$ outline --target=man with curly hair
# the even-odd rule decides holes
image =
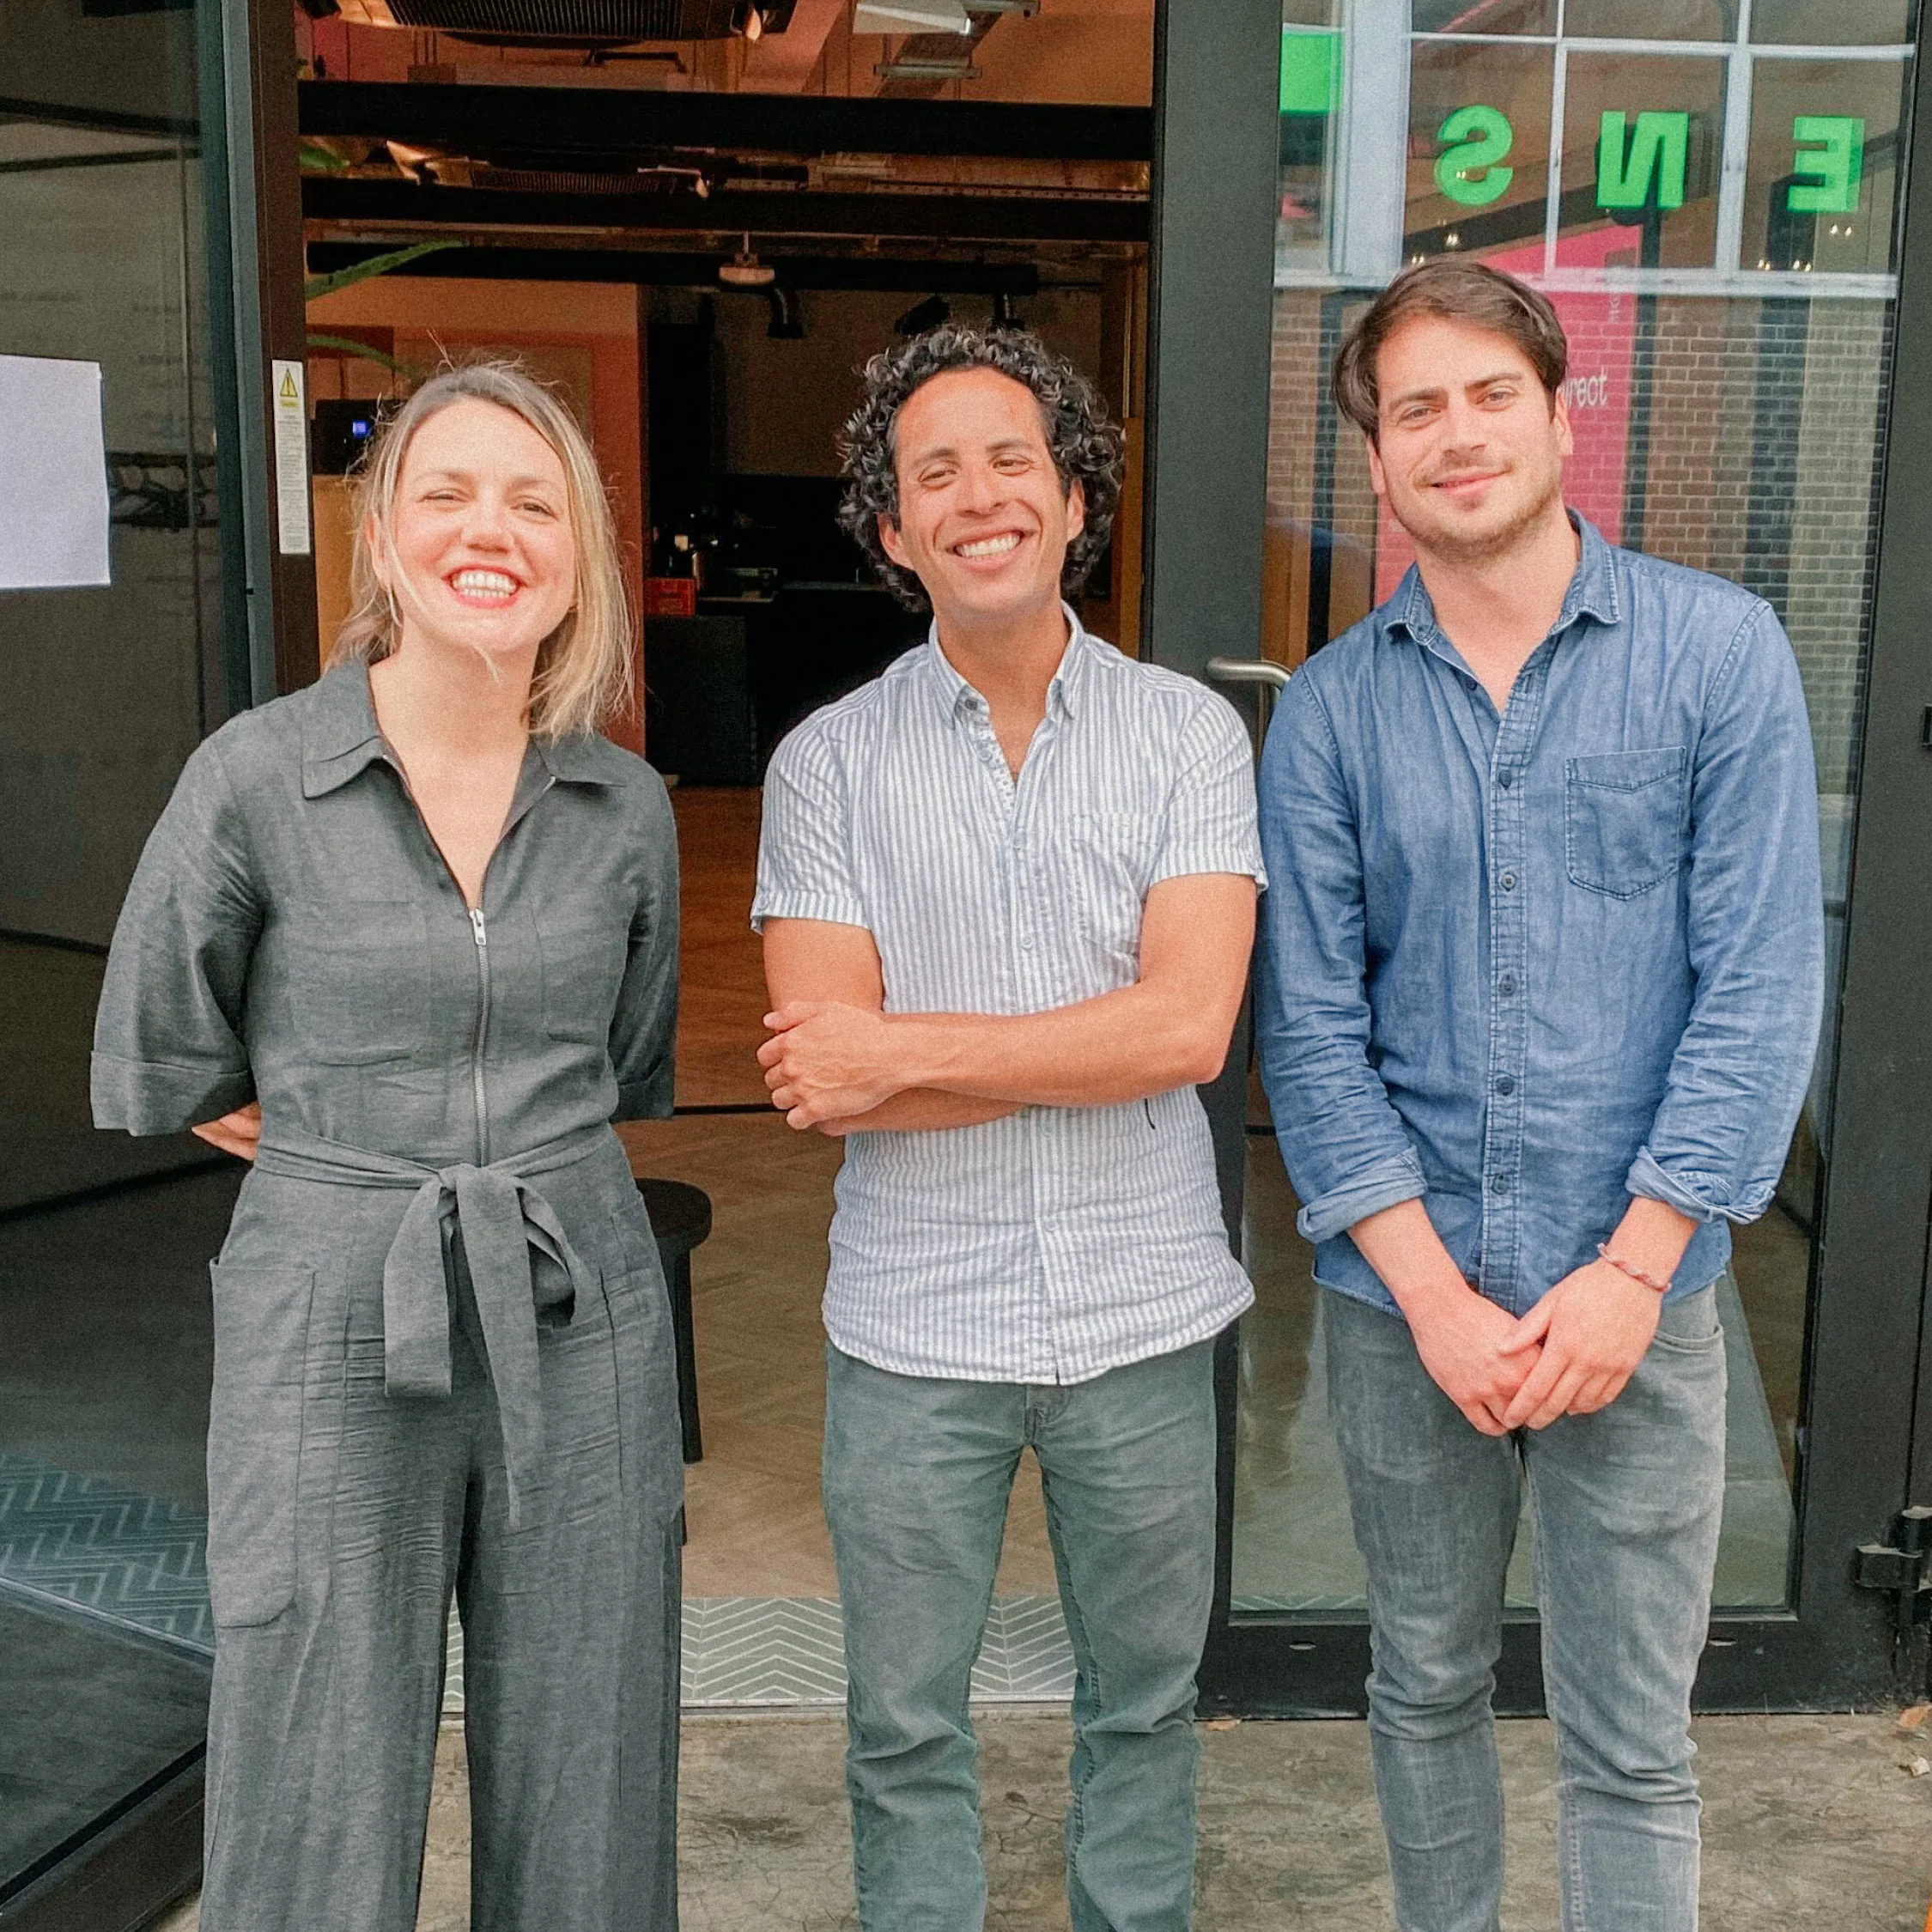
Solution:
[[[1231,707],[1191,679],[1130,659],[1085,632],[1068,603],[1105,544],[1118,496],[1122,445],[1085,380],[1027,335],[943,327],[872,361],[847,442],[845,522],[905,602],[933,610],[930,638],[871,684],[809,717],[780,747],[769,770],[756,906],[774,1012],[760,1061],[793,1127],[848,1137],[831,1241],[823,1495],[838,1564],[849,1671],[848,1765],[860,1919],[868,1932],[979,1932],[987,1907],[969,1686],[995,1580],[1011,1486],[1023,1449],[1035,1449],[1077,1673],[1066,1880],[1075,1932],[1178,1932],[1189,1923],[1194,1859],[1195,1676],[1208,1619],[1214,1552],[1213,1339],[1252,1299],[1226,1241],[1206,1121],[1194,1088],[1220,1071],[1244,990],[1261,868],[1248,741]]]

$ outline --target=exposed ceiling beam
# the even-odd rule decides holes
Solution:
[[[717,287],[716,269],[727,256],[715,252],[470,246],[437,252],[389,272],[397,275],[495,279],[629,283],[672,287]],[[1042,282],[1036,265],[908,260],[882,258],[793,257],[763,257],[776,273],[777,284],[800,289],[879,290],[908,293],[1035,295]],[[359,264],[387,250],[387,243],[311,242],[307,252],[311,273],[322,274]]]
[[[501,153],[510,148],[612,155],[673,147],[821,155],[848,152],[1101,161],[1151,161],[1152,118],[1149,108],[570,88],[322,81],[299,83],[301,133],[392,141],[434,151]]]
[[[703,198],[690,194],[569,194],[425,185],[405,182],[318,176],[303,180],[303,214],[313,220],[464,228],[588,228],[726,234],[872,236],[1018,241],[1145,241],[1149,234],[1149,208],[1145,199],[1106,199],[1025,194],[872,193],[720,190]]]

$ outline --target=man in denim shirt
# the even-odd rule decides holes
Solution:
[[[1724,1358],[1715,1303],[1730,1233],[1768,1206],[1812,1065],[1821,996],[1821,914],[1812,748],[1796,664],[1774,613],[1728,582],[1614,548],[1563,504],[1565,342],[1542,297],[1471,261],[1406,270],[1363,317],[1337,360],[1337,403],[1365,433],[1374,488],[1414,538],[1419,560],[1387,603],[1307,665],[1285,693],[1261,767],[1265,901],[1260,1050],[1281,1146],[1322,1285],[1330,1398],[1369,1588],[1374,1660],[1369,1690],[1375,1768],[1402,1932],[1497,1932],[1503,1815],[1490,1701],[1522,1480],[1528,1481],[1549,1708],[1558,1732],[1564,1925],[1576,1932],[1690,1932],[1697,1922],[1698,1814],[1688,1698],[1705,1637],[1724,1486]]]

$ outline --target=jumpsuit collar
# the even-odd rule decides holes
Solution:
[[[303,730],[303,795],[311,800],[341,788],[375,762],[386,762],[404,777],[401,764],[382,735],[374,714],[367,663],[358,659],[334,667],[310,689]],[[612,782],[603,763],[601,748],[592,735],[579,734],[548,742],[532,736],[517,790],[519,806],[550,781],[603,785]]]

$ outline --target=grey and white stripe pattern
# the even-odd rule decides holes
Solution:
[[[805,918],[866,927],[880,950],[888,1011],[1016,1014],[1058,1008],[1134,982],[1144,897],[1162,879],[1211,872],[1262,876],[1249,740],[1231,706],[1189,678],[1128,659],[1084,633],[1069,611],[1072,638],[1017,785],[994,738],[985,702],[947,662],[934,635],[871,684],[811,715],[783,742],[768,770],[754,921]],[[1189,1087],[1121,1107],[1031,1108],[986,1125],[945,1132],[852,1135],[838,1182],[824,1322],[839,1349],[896,1374],[1067,1385],[1213,1335],[1253,1298],[1224,1237],[1206,1120]]]

